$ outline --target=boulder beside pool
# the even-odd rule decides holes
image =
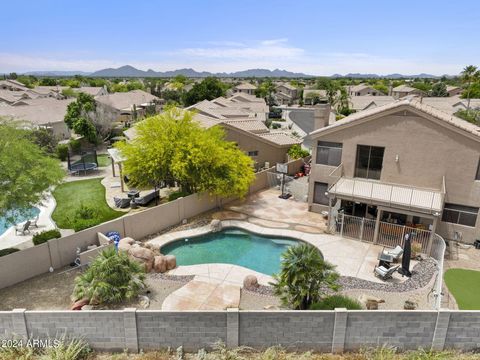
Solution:
[[[210,228],[212,232],[217,232],[222,230],[222,225],[221,221],[217,219],[213,219],[210,224]]]
[[[129,256],[134,260],[144,264],[145,268],[145,272],[148,273],[152,270],[154,263],[154,259],[155,255],[154,254],[151,250],[138,246],[132,246],[128,251]]]
[[[128,252],[132,246],[135,242],[135,240],[129,237],[124,237],[126,238],[121,239],[118,244],[118,250]]]
[[[154,261],[154,265],[153,267],[155,272],[159,273],[163,273],[167,271],[167,261],[165,257],[166,256],[160,255],[159,256],[155,256]]]
[[[176,268],[176,257],[173,255],[166,255],[165,257],[167,265],[167,270],[171,270],[175,268]]]
[[[243,284],[243,288],[247,290],[254,290],[258,288],[259,286],[257,277],[254,275],[247,275],[244,279]]]

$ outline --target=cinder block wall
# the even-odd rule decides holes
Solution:
[[[211,347],[216,341],[222,341],[230,347],[245,346],[261,349],[279,345],[292,350],[303,351],[314,350],[322,352],[334,352],[353,351],[366,346],[377,347],[385,345],[394,346],[402,350],[425,349],[441,350],[446,349],[473,350],[480,347],[480,311],[348,311],[342,308],[331,311],[240,311],[234,308],[223,311],[166,311],[138,310],[132,308],[115,311],[27,311],[20,309],[0,313],[0,338],[20,337],[38,339],[60,338],[64,335],[86,339],[94,349],[137,352],[141,349],[148,350],[182,346],[189,351]]]

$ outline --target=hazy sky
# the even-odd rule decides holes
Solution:
[[[480,0],[404,0],[400,1],[340,0],[335,1],[307,0],[176,0],[164,1],[130,0],[84,0],[80,1],[58,0],[30,0],[14,1],[4,0],[1,4],[2,14],[0,42],[0,72],[43,70],[76,70],[91,71],[128,64],[144,70],[150,68],[161,71],[190,67],[198,71],[227,72],[256,68],[281,69],[317,75],[354,72],[383,74],[392,73],[414,74],[422,72],[436,74],[458,74],[466,64],[480,65]]]

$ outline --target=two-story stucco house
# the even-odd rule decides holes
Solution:
[[[309,135],[314,145],[308,200],[310,210],[316,212],[328,211],[332,228],[337,224],[333,222],[345,214],[362,223],[368,222],[372,228],[363,227],[360,231],[369,232],[370,237],[375,239],[379,236],[379,224],[388,223],[398,225],[399,232],[414,229],[421,229],[432,236],[435,232],[445,239],[453,239],[469,243],[480,237],[480,222],[478,215],[480,204],[480,128],[463,120],[422,103],[417,99],[405,99],[351,115],[329,126],[319,127]]]
[[[383,96],[387,95],[369,85],[365,84],[358,84],[360,85],[348,86],[347,89],[348,93],[351,97],[360,96]]]

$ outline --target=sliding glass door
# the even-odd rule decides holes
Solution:
[[[383,162],[384,150],[386,149],[383,147],[379,147],[364,145],[357,145],[356,165],[355,170],[355,177],[371,179],[379,180],[380,179]]]

